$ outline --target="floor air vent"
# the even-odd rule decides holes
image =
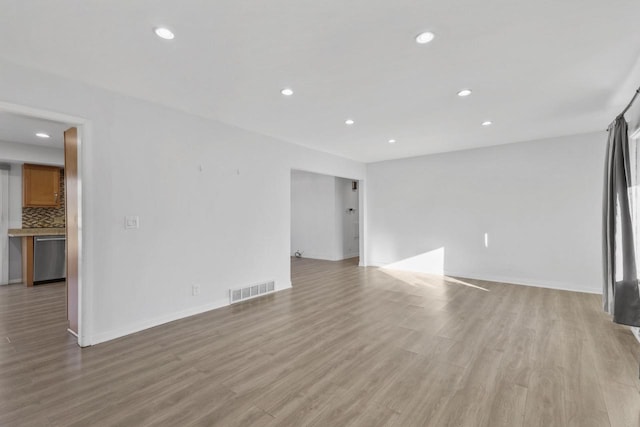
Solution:
[[[275,281],[269,281],[241,288],[234,289],[230,289],[230,302],[231,304],[260,296],[266,294],[271,293],[275,291]]]

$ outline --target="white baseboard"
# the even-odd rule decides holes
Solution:
[[[229,305],[228,298],[203,305],[172,313],[145,320],[116,329],[96,334],[91,337],[91,345],[94,345],[112,340],[170,322],[202,313]]]
[[[640,328],[636,327],[630,327],[630,329],[636,339],[640,342]]]
[[[90,345],[94,345],[113,340],[119,338],[167,323],[220,308],[230,305],[228,297],[225,299],[179,311],[145,320],[113,330],[95,334],[89,339]],[[291,288],[291,281],[288,284],[277,288],[276,293],[283,290]]]
[[[9,282],[4,283],[0,283],[0,286],[4,286],[8,285],[24,283],[23,282],[21,278],[19,279],[14,279],[7,281]]]
[[[561,282],[553,282],[535,279],[523,279],[504,276],[484,275],[479,275],[459,273],[452,273],[446,272],[446,276],[460,277],[479,280],[498,282],[533,287],[575,292],[595,294],[601,294],[601,291],[577,286]]]
[[[462,272],[444,271],[445,276],[466,278],[470,279],[497,282],[527,286],[567,291],[595,294],[601,294],[601,290],[597,290],[578,286],[572,284],[561,282],[557,282],[535,279],[512,277],[487,274],[478,274],[466,272]],[[379,262],[369,262],[369,266],[378,267],[382,268],[386,265],[392,264],[389,262]],[[424,272],[424,274],[434,274],[438,275],[440,273],[434,273]]]
[[[302,258],[321,260],[330,261],[340,261],[352,258],[357,257],[360,255],[358,253],[352,254],[344,254],[344,255],[340,257],[330,256],[319,254],[315,254],[311,253],[309,254],[303,253]],[[295,257],[295,255],[291,255],[291,257]]]
[[[301,259],[302,258],[315,259],[319,260],[334,261],[339,260],[334,257],[324,254],[308,253],[304,253],[303,251]],[[296,255],[292,255],[293,258]]]

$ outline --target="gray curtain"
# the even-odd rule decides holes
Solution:
[[[640,292],[638,286],[633,230],[631,202],[629,192],[631,185],[631,163],[627,121],[620,115],[609,128],[609,133],[605,166],[605,179],[603,205],[603,250],[604,272],[603,299],[604,309],[613,316],[613,322],[633,326],[640,326]],[[621,271],[616,270],[621,266]]]

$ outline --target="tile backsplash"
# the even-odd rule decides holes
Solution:
[[[60,176],[60,192],[61,204],[59,208],[29,207],[22,207],[22,228],[65,228],[65,197],[64,172],[62,169]]]

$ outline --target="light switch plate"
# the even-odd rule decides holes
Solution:
[[[125,216],[125,229],[138,229],[139,227],[139,216]]]

